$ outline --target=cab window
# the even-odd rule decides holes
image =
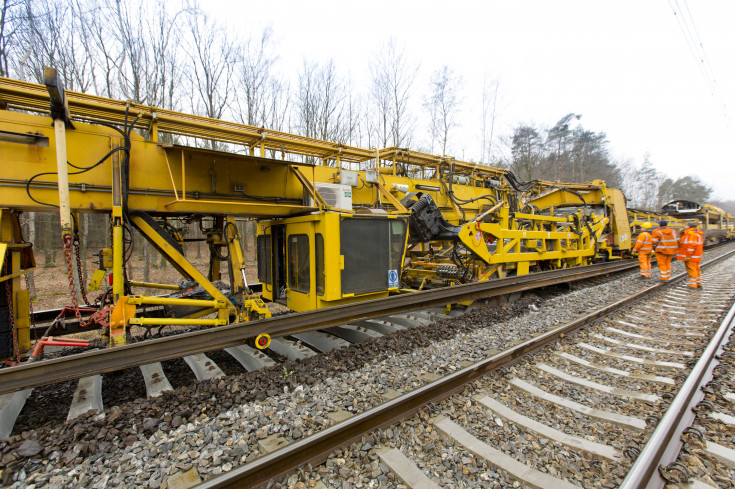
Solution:
[[[288,241],[288,278],[289,288],[294,291],[305,293],[310,292],[310,264],[309,241],[308,235],[304,234],[290,235]]]

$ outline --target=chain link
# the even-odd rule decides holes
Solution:
[[[86,292],[86,285],[85,285],[82,273],[82,265],[80,255],[80,244],[78,234],[73,241],[75,256],[76,254],[77,273],[79,281],[79,286],[82,297],[86,305],[91,305],[87,297]]]
[[[90,327],[94,322],[98,323],[104,327],[108,326],[106,319],[108,313],[112,311],[113,307],[105,307],[91,315],[89,319],[85,322],[82,318],[74,288],[74,275],[72,259],[73,248],[72,237],[68,234],[64,239],[63,249],[66,259],[69,282],[69,288],[70,296],[75,315],[81,327]]]
[[[80,311],[74,288],[74,274],[72,260],[72,249],[73,247],[71,234],[64,236],[63,252],[66,258],[66,262],[69,281],[69,288],[70,296],[75,315],[81,327],[82,326],[87,326],[83,320]]]
[[[11,327],[12,335],[13,349],[17,362],[20,363],[20,350],[18,340],[17,330],[15,326],[15,321],[13,311],[13,303],[11,291],[11,279],[7,279],[5,284],[7,300],[9,321]],[[7,275],[7,259],[3,263],[3,275]]]

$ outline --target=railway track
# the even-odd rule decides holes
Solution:
[[[93,374],[100,374],[160,361],[204,353],[210,350],[240,346],[245,339],[254,337],[261,333],[267,333],[274,338],[317,330],[346,323],[352,320],[369,319],[390,314],[397,314],[464,301],[490,298],[632,269],[638,266],[633,259],[581,267],[577,267],[439,289],[429,290],[307,312],[224,326],[161,338],[104,350],[93,351],[0,370],[0,394],[11,393],[35,387],[78,378]]]
[[[651,292],[637,294],[577,321],[558,328],[406,394],[200,485],[206,488],[258,486],[294,469],[323,461],[338,448],[356,439],[361,440],[354,448],[352,460],[332,455],[332,474],[303,472],[301,479],[338,481],[366,470],[368,478],[383,477],[415,488],[451,486],[457,473],[470,480],[467,487],[484,486],[482,474],[493,473],[506,482],[494,487],[562,487],[662,487],[677,469],[678,437],[650,432],[674,419],[681,419],[690,403],[681,401],[702,385],[703,370],[714,368],[713,358],[735,325],[732,283],[735,278],[735,265],[706,282],[706,291],[688,290],[685,284],[669,285],[633,308],[623,309]],[[703,458],[719,466],[706,476],[709,483],[694,478],[692,487],[729,487],[735,473],[735,449],[710,441],[705,443]],[[367,464],[360,464],[361,455],[373,452],[378,458]],[[447,470],[447,453],[461,461]],[[731,415],[720,413],[717,419],[732,421]],[[487,372],[498,369],[498,375],[483,377]],[[418,417],[409,416],[428,404]],[[597,320],[590,328],[570,333]],[[718,327],[717,318],[726,313],[725,319]],[[520,359],[526,354],[539,350],[538,354]],[[700,441],[708,436],[697,431]]]
[[[319,352],[323,353],[374,337],[449,317],[441,314],[441,308],[447,301],[481,296],[490,298],[568,281],[579,280],[628,269],[635,265],[629,262],[602,264],[580,270],[569,270],[507,279],[493,283],[483,283],[450,291],[428,291],[407,297],[399,297],[341,308],[336,314],[332,310],[274,318],[266,328],[274,338],[270,349],[276,356],[292,360],[301,360]],[[181,357],[199,381],[223,378],[225,374],[215,361],[201,352],[215,345],[222,346],[226,340],[211,341],[211,335],[221,332],[217,330],[201,330],[135,344],[110,351],[94,351],[0,370],[0,439],[8,436],[34,387],[78,379],[65,419],[71,420],[91,410],[103,411],[102,374],[124,367],[139,367],[145,383],[145,395],[151,399],[173,389],[159,360]],[[230,339],[239,333],[252,330],[253,324],[238,325],[228,334],[229,344],[224,350],[246,370],[251,371],[274,365],[274,361],[262,352],[242,344],[241,338],[235,342]],[[315,327],[336,324],[318,332]],[[388,310],[394,313],[384,316],[375,316]],[[415,311],[416,305],[423,306],[423,310]]]
[[[190,374],[199,382],[227,378],[226,370],[238,373],[275,366],[279,361],[299,361],[370,339],[410,328],[422,326],[463,314],[464,308],[454,310],[446,314],[439,307],[406,313],[390,315],[368,320],[360,320],[319,331],[292,334],[287,338],[275,338],[266,352],[242,345],[226,348],[208,356],[204,354],[189,355],[181,358],[181,362],[187,365]],[[102,373],[79,378],[69,404],[64,417],[68,422],[95,409],[100,412],[104,411]],[[7,437],[13,431],[13,424],[23,407],[23,403],[32,394],[33,388],[0,396],[0,439]],[[152,399],[174,390],[161,362],[139,365],[139,373],[145,385],[145,397]],[[182,372],[172,372],[176,376],[181,376]],[[225,363],[229,363],[229,368],[224,368]]]
[[[348,417],[350,422],[354,419],[367,414],[364,412],[353,417],[350,415],[360,411],[360,406],[363,405],[368,408],[371,405],[375,405],[375,403],[367,402],[366,395],[369,400],[372,394],[363,392],[358,395],[355,391],[354,400],[356,410],[352,406],[344,405],[341,409],[328,408],[327,411],[331,411],[329,416],[323,416],[329,419],[320,419],[320,416],[316,416],[314,419],[310,418],[301,424],[300,420],[296,419],[294,424],[297,426],[296,431],[289,427],[287,433],[283,433],[283,436],[274,436],[271,434],[273,430],[266,430],[261,434],[262,429],[258,429],[251,432],[249,427],[244,427],[245,434],[249,432],[252,438],[255,438],[255,446],[259,447],[257,451],[252,451],[253,447],[252,441],[248,443],[250,447],[250,453],[247,452],[248,448],[245,448],[246,452],[239,461],[239,463],[236,463],[240,457],[236,457],[235,459],[229,459],[225,457],[225,462],[213,471],[208,472],[210,476],[214,474],[215,475],[223,470],[226,471],[237,465],[254,459],[256,455],[262,455],[263,453],[267,453],[278,447],[285,442],[284,439],[301,439],[302,441],[297,443],[305,442],[310,434],[317,432],[321,434],[325,431],[323,428],[334,421]],[[295,421],[291,419],[290,420],[292,407],[283,412],[283,399],[292,396],[296,397],[300,396],[303,397],[303,394],[298,390],[302,387],[295,382],[294,383],[288,382],[294,378],[298,378],[302,372],[298,372],[292,377],[288,377],[284,383],[278,385],[282,386],[277,388],[283,388],[286,392],[280,396],[275,396],[274,399],[282,399],[280,400],[273,400],[271,404],[273,407],[272,411],[267,409],[256,416],[258,420],[258,423],[263,424],[262,416],[266,414],[266,418],[270,416],[277,418],[281,415],[284,419],[280,421],[282,427],[286,426],[285,422],[287,421],[290,423]],[[383,401],[396,397],[388,404],[395,404],[397,400],[406,397],[399,394],[417,386],[417,380],[421,383],[425,383],[434,380],[437,376],[436,374],[424,373],[423,374],[414,376],[403,377],[405,379],[405,387],[400,386],[400,382],[396,383],[392,382],[385,385],[389,384],[395,389],[387,388],[378,393],[378,402],[385,402]],[[229,410],[229,404],[225,403],[225,409],[213,410],[214,404],[204,397],[205,392],[200,397],[193,396],[186,401],[190,404],[197,405],[202,409],[200,417],[187,415],[183,421],[183,425],[176,429],[179,431],[186,428],[186,430],[195,429],[194,426],[199,426],[199,420],[201,420],[203,415],[206,422],[207,417],[203,414],[205,410],[209,410],[208,413],[212,412],[215,417],[219,419],[219,417],[225,415],[230,416],[232,409]],[[488,371],[502,363],[502,353],[494,359],[492,365],[489,364],[484,367],[479,367],[470,369],[473,375]],[[516,350],[514,354],[510,352],[511,356],[515,355],[514,360],[518,360],[518,357],[526,353],[526,352],[540,347],[536,341],[543,338],[548,335],[543,335],[533,339],[528,345],[523,348],[528,348],[531,350]],[[331,450],[325,447],[323,451],[318,451],[311,447],[309,449],[311,454],[314,455],[314,463],[321,457],[326,457]],[[191,462],[196,461],[187,459],[175,466],[183,472],[186,472],[187,467],[191,471]],[[291,464],[285,463],[282,460],[278,462],[279,471],[289,467],[301,467],[305,464],[303,462]],[[144,431],[149,435],[151,431],[147,428],[141,429],[141,424],[147,424],[148,419],[146,419],[146,423],[142,423],[142,420],[138,422],[137,429],[134,422],[132,428],[132,432],[138,431],[140,432]],[[212,395],[212,401],[216,396],[219,400],[222,397],[221,392],[216,389],[208,388],[209,395]],[[160,443],[164,440],[159,437],[157,433],[154,433],[147,443],[151,446],[151,443]],[[455,390],[464,388],[462,387],[469,379],[458,376],[459,381],[454,388]],[[73,458],[77,452],[74,446],[71,446],[63,456]],[[372,465],[376,461],[380,467],[387,467],[386,463],[381,463],[381,459],[377,458],[374,460],[370,460],[368,465]],[[483,462],[475,457],[468,453],[463,452],[465,459],[468,455],[473,460],[477,460],[478,466],[482,466]],[[359,438],[365,432],[370,431],[369,425],[363,426],[364,430],[353,436]],[[273,455],[279,452],[275,452],[260,458],[260,463],[264,463]],[[237,435],[233,435],[229,442],[234,441],[239,444],[244,443]],[[342,441],[338,445],[343,445],[348,439],[344,433],[338,435]],[[397,421],[405,416],[401,414],[397,414],[392,417],[390,422]],[[113,410],[111,414],[109,409],[107,413],[108,419],[111,415],[114,418],[119,416],[117,411]],[[207,468],[202,466],[200,461],[198,466],[201,473],[207,473]],[[372,449],[368,450],[368,455],[371,456],[378,457],[377,452]],[[310,395],[317,398],[321,397],[319,393],[311,390]],[[270,473],[266,480],[270,480],[278,476],[276,473]],[[305,412],[299,410],[298,406],[294,406],[293,410],[295,414]],[[416,407],[411,409],[417,409],[421,404],[425,404],[428,398],[422,398],[424,402],[419,402]],[[295,364],[285,364],[288,365],[295,365],[286,368],[298,368],[298,362]],[[126,458],[127,449],[122,451],[122,458]],[[193,457],[196,450],[189,452],[189,458]],[[385,474],[395,477],[394,472],[390,471]],[[477,360],[477,357],[468,356],[468,360]],[[267,392],[267,396],[273,396],[276,391],[272,392]],[[284,376],[291,374],[284,368]],[[88,423],[92,421],[88,415],[85,421]],[[376,438],[378,437],[373,437],[374,442],[368,442],[377,445]],[[174,467],[169,467],[168,471],[169,476]],[[330,430],[341,425],[337,425],[325,429]],[[537,331],[544,331],[548,328],[542,327]],[[133,404],[132,409],[143,404]],[[522,284],[519,286],[530,287],[530,284]],[[130,446],[130,450],[133,450],[137,443]],[[248,481],[255,481],[252,477],[248,476]],[[127,480],[126,480],[125,484],[136,484]],[[64,430],[75,428],[73,423],[70,428],[65,428]],[[304,432],[297,436],[295,431]],[[120,433],[120,437],[121,439],[126,432]],[[514,287],[519,287],[518,283],[511,285]],[[509,290],[506,288],[499,288],[496,290]],[[172,417],[168,416],[168,421],[169,425]],[[307,479],[309,476],[301,476],[302,479]],[[151,480],[157,480],[155,479],[160,476],[154,476]],[[208,382],[211,387],[212,382],[216,382],[216,380]],[[221,404],[221,401],[215,401],[215,404]],[[166,416],[161,416],[162,420],[166,420]],[[394,432],[398,432],[399,428],[394,428]],[[294,484],[286,484],[284,480],[284,485],[292,486]],[[217,461],[210,458],[210,463]],[[98,419],[97,424],[104,423]],[[198,455],[206,455],[206,452],[203,452]],[[233,485],[238,485],[240,482],[234,482]],[[327,359],[327,363],[335,361]],[[207,382],[202,382],[203,386],[207,385]],[[141,440],[141,435],[139,434],[137,439]],[[186,458],[187,456],[184,452],[184,454],[180,455]],[[346,355],[342,357],[334,357],[345,359]],[[470,398],[470,404],[474,405],[472,400]],[[84,455],[84,449],[82,449],[81,455]],[[201,402],[204,398],[208,402]],[[280,422],[276,419],[276,426]],[[208,428],[204,428],[204,432],[207,432]],[[162,426],[166,424],[167,422],[163,421]],[[418,389],[417,391],[413,391],[420,395]],[[436,434],[436,429],[431,430]],[[500,349],[500,343],[496,348]],[[382,378],[378,381],[382,384]],[[173,415],[176,411],[170,411]],[[222,448],[226,451],[228,450],[223,446]],[[49,456],[54,457],[53,452]],[[192,391],[193,394],[199,392],[195,391]],[[118,429],[120,427],[119,422],[117,426]],[[97,468],[95,466],[94,471],[96,472]],[[361,388],[365,391],[365,386]],[[266,402],[270,403],[270,398]],[[96,430],[91,438],[96,434]],[[325,477],[320,477],[325,481]],[[269,446],[267,445],[270,443],[274,443]],[[193,466],[197,467],[196,462]],[[379,306],[385,308],[385,305]],[[220,384],[227,385],[224,382]],[[225,387],[226,391],[229,387]],[[171,405],[170,401],[167,405]],[[152,409],[149,413],[153,413]],[[103,451],[104,449],[104,441],[103,443]],[[135,450],[139,450],[139,448],[135,448]],[[216,449],[214,453],[218,453]],[[476,466],[472,468],[476,470]],[[548,281],[548,278],[543,279]],[[51,448],[46,449],[51,451]],[[290,405],[288,402],[286,406]],[[421,328],[415,328],[418,330]],[[562,332],[561,334],[567,334]],[[252,414],[248,414],[249,417]],[[174,419],[174,425],[176,422]],[[369,437],[374,435],[368,435]],[[62,446],[62,452],[64,449]],[[512,480],[509,482],[512,484]],[[194,425],[191,424],[193,421]],[[166,444],[163,445],[165,448]],[[523,307],[528,307],[527,305]],[[336,416],[331,416],[333,414]],[[245,436],[247,439],[247,434]]]
[[[467,291],[450,291],[455,295],[437,294],[433,290],[418,302],[425,307],[417,312],[403,299],[399,305],[393,305],[394,300],[382,301],[367,308],[361,306],[359,314],[352,311],[353,307],[347,308],[335,317],[345,319],[360,318],[319,331],[312,329],[315,324],[325,324],[326,320],[308,322],[308,327],[295,331],[291,317],[276,318],[270,328],[274,336],[283,335],[287,327],[292,334],[287,338],[275,337],[270,347],[271,356],[239,343],[222,349],[245,370],[251,371],[276,365],[270,356],[291,360],[302,360],[318,353],[325,353],[369,338],[392,333],[403,329],[427,324],[456,315],[453,311],[448,315],[441,314],[441,307],[425,308],[438,302],[437,298],[477,296],[476,287],[469,287]],[[10,436],[17,418],[34,388],[54,382],[79,379],[76,386],[66,385],[64,391],[73,390],[66,414],[62,419],[71,420],[92,410],[103,411],[103,373],[114,369],[106,363],[96,372],[89,358],[105,360],[110,352],[98,351],[0,370],[0,406],[0,439]],[[564,273],[543,274],[529,277],[515,277],[498,282],[491,287],[481,284],[486,299],[567,281],[585,279],[632,268],[632,263],[609,263],[590,267],[583,271],[571,270]],[[130,367],[138,367],[145,383],[145,395],[150,399],[173,389],[160,362],[146,363],[156,359],[151,353],[151,345],[147,343],[132,344],[118,361]],[[198,381],[224,378],[225,374],[216,361],[202,353],[194,353],[182,357]],[[161,339],[165,341],[172,340],[186,352],[208,330],[182,334]],[[368,318],[371,313],[388,310],[397,311],[390,315]],[[12,392],[13,383],[23,388]],[[177,353],[170,353],[166,358],[177,357]],[[280,326],[283,321],[287,326]]]

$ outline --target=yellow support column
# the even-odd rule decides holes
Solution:
[[[129,319],[135,314],[135,306],[127,304],[125,293],[124,274],[124,249],[122,219],[123,219],[121,165],[118,151],[112,156],[112,219],[113,223],[112,242],[112,270],[113,284],[112,284],[114,308],[110,318],[110,339],[109,346],[113,347],[126,344],[126,330]]]
[[[112,166],[113,172],[112,179],[113,183],[112,208],[113,232],[112,238],[113,262],[112,274],[113,276],[113,287],[114,301],[117,301],[124,293],[123,254],[124,250],[122,220],[123,218],[121,179],[121,165],[119,157],[119,153],[115,153],[112,158]]]
[[[68,106],[63,85],[55,69],[44,66],[44,80],[51,99],[51,115],[54,121],[56,156],[56,166],[58,183],[59,205],[60,222],[63,236],[71,234],[72,230],[72,224],[69,194],[66,141],[66,128],[68,124],[73,129],[69,116]]]
[[[245,272],[245,265],[238,228],[234,217],[228,216],[225,222],[224,236],[227,243],[232,270],[230,270],[233,286],[235,293],[242,292],[246,293],[248,287]]]
[[[123,253],[123,249],[124,245],[123,240],[123,229],[119,219],[115,218],[113,226],[113,241],[112,245],[113,249],[113,288],[114,300],[118,300],[124,293]]]
[[[21,288],[21,275],[19,274],[12,279],[13,301],[14,310],[15,326],[17,332],[18,346],[20,354],[27,352],[30,348],[30,306],[29,291]],[[12,273],[20,272],[21,268],[21,252],[14,252],[12,259]]]

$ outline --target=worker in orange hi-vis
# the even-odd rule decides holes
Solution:
[[[662,220],[658,222],[659,226],[652,234],[652,239],[653,249],[655,253],[660,272],[660,279],[667,282],[671,277],[671,261],[678,251],[678,243],[679,239],[675,230],[667,227],[668,221]]]
[[[638,236],[634,249],[638,254],[641,278],[651,278],[651,255],[653,250],[652,245],[652,237],[650,230],[652,226],[649,222],[645,222],[640,226],[644,229]]]
[[[703,237],[702,233],[697,227],[697,222],[689,222],[686,229],[683,234],[679,245],[679,249],[677,255],[677,260],[684,261],[689,281],[688,286],[695,289],[702,286],[701,271],[700,264],[703,252]]]
[[[703,256],[703,246],[705,242],[702,230],[696,228],[692,231],[695,232],[699,235],[699,239],[700,243],[695,251],[694,256],[698,255],[698,259],[692,263],[696,266],[697,276],[697,284],[698,288],[702,289],[703,287],[701,267],[701,260]]]

